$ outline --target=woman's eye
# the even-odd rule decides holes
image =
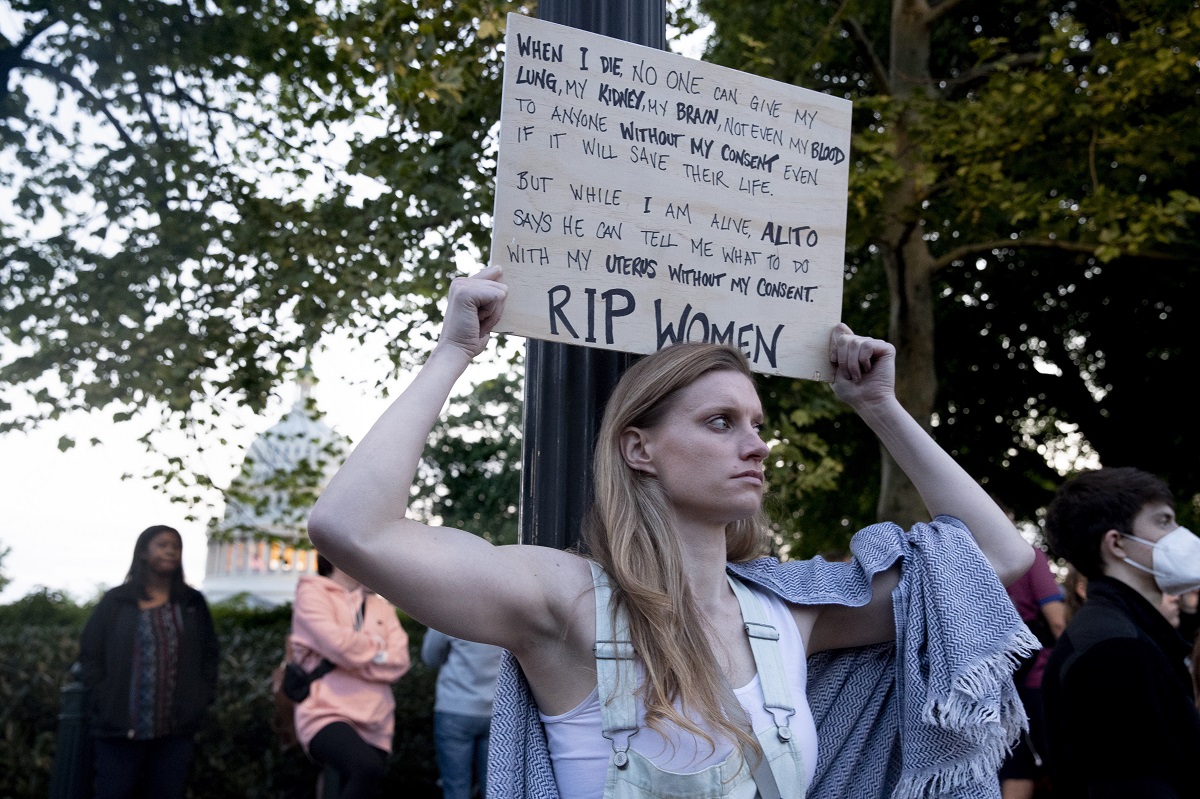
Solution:
[[[709,425],[722,430],[730,429],[731,426],[727,417],[719,416],[710,420]]]

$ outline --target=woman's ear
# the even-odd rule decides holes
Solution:
[[[621,453],[624,460],[630,468],[652,475],[657,475],[649,449],[649,438],[646,431],[635,427],[630,427],[621,433],[620,441]]]

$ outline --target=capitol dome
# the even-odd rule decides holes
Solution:
[[[309,547],[305,532],[307,516],[318,496],[349,451],[349,441],[324,423],[311,398],[311,381],[302,380],[298,400],[280,421],[259,435],[250,446],[240,472],[225,492],[226,506],[222,520],[211,522],[203,592],[211,603],[240,597],[253,606],[272,606],[292,601],[299,574],[316,573],[316,552]]]

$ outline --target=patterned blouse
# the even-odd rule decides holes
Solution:
[[[176,603],[168,602],[157,607],[140,610],[138,628],[134,645],[130,698],[130,726],[135,740],[146,740],[171,734],[173,730],[172,710],[176,687],[179,651],[183,630],[182,608]]]

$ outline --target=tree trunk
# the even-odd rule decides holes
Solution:
[[[918,154],[911,149],[908,134],[917,112],[906,106],[895,123],[894,136],[896,155],[904,178],[884,199],[885,222],[882,248],[891,299],[888,337],[897,350],[896,396],[907,411],[927,429],[934,407],[937,379],[934,360],[933,259],[920,224],[920,205],[924,188],[917,182],[924,171]],[[892,94],[900,104],[933,86],[929,70],[931,43],[928,5],[922,0],[893,0],[889,76]],[[886,451],[882,451],[881,489],[877,511],[879,518],[894,521],[906,527],[915,521],[928,518],[924,503],[909,479],[900,470]]]
[[[896,394],[903,407],[928,430],[934,404],[937,378],[934,361],[933,283],[932,257],[917,227],[909,224],[907,238],[890,239],[884,257],[891,298],[888,337],[897,350],[896,373]],[[882,447],[881,487],[877,512],[879,520],[890,520],[907,527],[914,521],[928,518],[924,503],[911,482]],[[887,197],[889,211],[901,197]]]

